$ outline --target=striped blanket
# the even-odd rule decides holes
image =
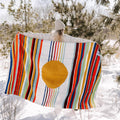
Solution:
[[[94,42],[77,43],[71,42],[63,42],[51,41],[40,39],[28,37],[20,33],[16,35],[16,39],[13,41],[12,46],[10,52],[10,67],[8,79],[5,92],[7,94],[12,94],[20,96],[28,100],[39,104],[44,106],[55,107],[67,108],[78,109],[87,109],[95,107],[94,99],[97,88],[100,81],[101,75],[101,66],[100,49],[98,44]]]

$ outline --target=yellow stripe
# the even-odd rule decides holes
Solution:
[[[90,105],[92,108],[96,105],[95,104],[93,101],[92,103],[92,99],[93,91],[90,97]],[[101,68],[100,66],[100,70],[95,84],[93,90],[94,92],[94,89],[97,83],[99,78],[100,78],[101,72]]]
[[[27,55],[26,50],[26,46],[27,36],[25,36],[25,41],[24,39],[25,44],[24,42],[24,48],[25,52],[23,64],[24,70],[23,68],[24,72],[23,70],[23,75],[21,84],[19,94],[20,97],[22,89],[25,76],[25,64]]]
[[[84,56],[82,57],[84,57],[82,63],[81,70],[82,70],[80,74],[81,74],[81,78],[83,78],[85,69],[84,65],[85,66],[86,65],[86,61],[88,57],[88,56],[85,54],[89,52],[90,46],[91,45],[87,46],[89,45],[84,46],[86,47],[85,50]],[[76,110],[78,106],[78,99],[80,94],[80,90],[82,81],[81,79],[80,81],[77,88],[77,93],[79,94],[76,94],[76,98],[74,102]]]
[[[34,51],[33,58],[33,63],[34,67],[33,68],[33,72],[31,82],[31,87],[30,92],[28,98],[28,100],[30,100],[32,95],[33,89],[33,84],[35,73],[36,66],[35,65],[35,59],[37,47],[38,41],[38,39],[36,39]]]
[[[58,60],[60,60],[61,49],[62,43],[60,41],[60,48],[59,53]]]
[[[55,104],[53,102],[55,101],[55,97],[57,93],[57,89],[53,89],[52,94],[52,96],[50,102],[50,106],[53,106]],[[58,51],[59,49],[58,54],[56,60],[61,61],[60,59],[62,47],[62,43],[61,42],[57,44],[59,44],[59,46]],[[56,51],[57,51],[57,50],[56,49]]]
[[[10,88],[11,84],[10,86],[12,79],[13,81],[13,75],[14,71],[13,73],[14,69],[14,52],[13,48],[14,46],[12,44],[12,56],[13,60],[11,73],[13,74],[10,75],[10,79],[9,84],[7,90],[7,95],[9,93],[10,89]]]
[[[63,53],[64,43],[62,43],[62,47],[60,60],[62,62]]]
[[[80,96],[79,97],[78,108],[80,108],[80,104],[81,98],[83,93],[86,80],[88,68],[89,67],[89,63],[92,51],[93,45],[93,43],[91,43],[90,51],[89,51],[87,63],[86,68],[83,79],[82,87]]]

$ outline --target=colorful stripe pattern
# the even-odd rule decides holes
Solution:
[[[52,41],[51,42],[49,52],[48,61],[52,61],[50,60],[55,61],[59,61],[63,63],[65,52],[65,44],[67,43],[63,43],[63,44],[58,42]],[[45,86],[44,94],[42,104],[44,106],[55,106],[57,96],[59,92],[59,88],[55,89],[47,88],[49,87]]]
[[[39,40],[34,38],[28,38],[25,36],[21,34],[17,34],[16,36],[16,40],[14,41],[13,42],[11,53],[11,58],[10,71],[8,81],[6,88],[5,93],[9,94],[13,94],[21,96],[26,99],[30,100],[34,102],[36,97],[37,86],[39,81],[40,72],[39,67],[39,61],[41,53],[42,48],[43,40]],[[27,47],[26,45],[27,43]]]
[[[82,109],[88,109],[94,107],[95,107],[94,99],[96,91],[100,81],[101,75],[101,66],[100,49],[98,44],[93,42],[79,43],[58,42],[54,41],[48,41],[35,38],[31,38],[21,34],[16,34],[16,38],[13,42],[10,52],[10,67],[8,79],[5,92],[7,94],[14,94],[22,97],[33,102],[35,102],[44,106],[48,106],[52,107],[59,106],[63,108]],[[47,87],[47,86],[42,79],[41,74],[41,69],[44,64],[48,62],[49,61],[59,61],[63,63],[66,67],[68,71],[68,76],[64,83],[59,87],[54,89],[50,88]]]
[[[73,108],[86,109],[91,108],[94,103],[92,103],[91,98],[93,101],[93,94],[92,96],[94,89],[95,91],[95,87],[99,81],[98,79],[99,79],[101,71],[101,67],[100,56],[97,56],[97,51],[99,51],[99,46],[95,43],[96,44],[92,43],[91,44],[83,43],[77,43],[76,46],[75,55],[72,70],[71,74],[69,90],[66,98],[64,104],[64,108]]]

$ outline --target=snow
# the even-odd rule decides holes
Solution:
[[[120,53],[117,53],[110,58],[105,58],[107,63],[105,64],[107,65],[102,66],[102,76],[101,81],[98,88],[96,96],[96,104],[97,102],[96,108],[91,109],[87,110],[77,110],[77,111],[69,109],[52,108],[40,106],[40,105],[30,102],[19,97],[16,97],[17,100],[18,98],[21,102],[22,108],[18,114],[17,115],[16,120],[59,120],[101,120],[119,120],[120,116],[120,86],[116,81],[117,74],[118,75],[120,75],[120,54],[116,59],[116,55]],[[9,71],[9,62],[10,58],[8,57],[7,59],[1,56],[0,57],[0,94],[3,94],[7,80],[8,75]]]

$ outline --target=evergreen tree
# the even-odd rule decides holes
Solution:
[[[108,6],[109,11],[110,11],[108,16],[104,15],[101,15],[102,22],[104,23],[105,27],[109,28],[110,32],[110,34],[114,35],[117,40],[114,46],[116,46],[118,43],[118,45],[116,49],[119,47],[120,43],[120,29],[119,31],[120,27],[120,12],[119,14],[120,10],[120,1],[118,0],[114,0],[114,4],[112,9],[109,9],[109,5],[110,1],[108,0],[102,0],[106,3],[104,4],[100,3],[102,2],[97,2],[98,5],[99,3],[106,6],[107,8]]]
[[[88,13],[86,11],[83,15],[83,10],[85,6],[83,6],[79,3],[75,3],[77,2],[72,0],[67,1],[69,0],[62,0],[59,2],[57,2],[57,3],[52,0],[52,2],[54,6],[54,11],[60,14],[61,18],[61,20],[65,23],[66,27],[68,22],[69,24],[69,28],[66,28],[66,29],[68,33],[69,34],[75,36],[90,36],[92,33],[93,35],[92,31],[89,33],[82,32],[85,31],[86,31],[87,27],[86,22],[88,21],[84,20],[87,18],[85,18]]]
[[[109,38],[110,34],[113,34],[113,30],[115,30],[115,25],[113,25],[117,23],[112,22],[114,19],[110,17],[105,17],[107,16],[102,15],[97,18],[96,15],[95,11],[94,11],[91,13],[86,10],[86,4],[84,5],[80,4],[80,3],[73,0],[61,0],[60,2],[56,2],[53,0],[52,1],[52,2],[54,6],[54,11],[56,12],[61,16],[61,20],[66,24],[64,25],[68,25],[69,22],[69,27],[66,27],[66,33],[71,35],[73,36],[90,39],[97,42],[100,46],[101,48],[101,52],[103,56],[107,54],[111,54],[110,55],[114,54],[118,47],[114,46],[114,47],[109,46],[108,43],[110,42],[104,43],[103,42],[104,40],[108,38]],[[104,5],[106,6],[111,2],[108,0],[96,0],[96,3],[100,5]],[[110,27],[111,25],[111,29]]]
[[[114,4],[112,9],[109,9],[109,3],[111,2],[109,0],[106,1],[109,1],[109,2],[106,2],[106,4],[104,4],[107,8],[108,6],[109,11],[110,11],[108,16],[104,15],[101,15],[101,17],[103,20],[104,25],[105,23],[105,27],[109,27],[112,32],[113,30],[114,34],[116,34],[117,39],[120,34],[119,32],[120,26],[120,13],[119,15],[120,9],[120,1],[118,0],[114,0]]]
[[[13,16],[13,17],[16,22],[17,23],[21,24],[21,31],[25,31],[26,32],[31,30],[32,29],[31,26],[33,24],[34,18],[33,10],[31,2],[31,0],[20,0],[19,7],[18,8],[14,7],[16,6],[16,0],[11,0],[9,5],[8,6],[8,13]],[[23,27],[24,25],[24,29]]]
[[[55,20],[53,16],[55,16],[53,9],[53,6],[51,5],[47,5],[43,7],[43,5],[42,7],[40,3],[37,5],[40,7],[34,8],[34,10],[36,14],[36,18],[35,16],[36,23],[34,25],[34,29],[35,27],[34,32],[37,32],[48,33],[52,31],[54,26],[54,22]]]
[[[104,49],[106,49],[106,48],[103,43],[107,36],[105,32],[104,24],[103,20],[95,17],[95,11],[94,11],[91,13],[88,12],[85,7],[86,7],[86,3],[85,5],[83,5],[80,3],[73,0],[61,0],[60,2],[56,2],[53,0],[52,1],[52,2],[54,6],[54,11],[58,13],[61,17],[61,19],[65,24],[67,27],[65,32],[73,36],[84,38],[90,39],[97,42],[100,45],[102,54],[105,55],[106,53]]]
[[[61,0],[61,2],[57,2],[57,3],[53,0],[52,1],[52,2],[54,6],[54,11],[58,13],[61,17],[61,19],[65,24],[67,27],[69,23],[69,27],[67,28],[66,26],[66,32],[71,35],[73,36],[86,38],[91,39],[99,30],[99,32],[102,31],[103,24],[97,19],[95,19],[95,13],[93,10],[92,13],[89,13],[85,8],[85,4],[84,6],[78,2],[77,2],[73,0]]]
[[[5,6],[1,1],[0,3],[0,9],[4,9],[5,7]]]
[[[96,0],[96,2],[97,4],[106,5],[110,3],[110,1],[108,0]]]

